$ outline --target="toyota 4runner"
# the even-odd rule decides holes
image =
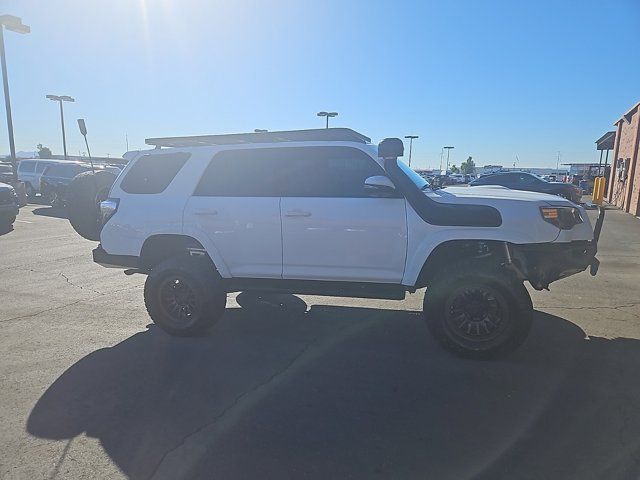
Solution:
[[[104,266],[126,268],[125,273],[147,273],[143,297],[149,314],[156,324],[171,335],[188,336],[203,333],[223,315],[227,293],[241,291],[270,292],[404,300],[405,294],[425,287],[424,316],[430,331],[444,347],[462,356],[487,357],[508,352],[524,342],[532,322],[532,302],[523,282],[528,281],[536,289],[547,289],[550,283],[589,268],[594,276],[597,270],[596,248],[605,210],[601,210],[594,233],[584,208],[560,197],[493,186],[434,188],[398,158],[404,154],[402,140],[388,137],[375,147],[368,138],[348,128],[147,139],[156,149],[136,153],[100,204],[100,244],[93,252],[94,261]]]

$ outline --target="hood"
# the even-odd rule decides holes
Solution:
[[[518,190],[513,190],[506,187],[493,185],[485,186],[449,187],[433,191],[428,191],[428,195],[435,200],[439,200],[444,202],[451,201],[455,199],[468,200],[478,199],[491,200],[506,200],[530,202],[541,202],[558,203],[569,202],[555,195],[542,193]]]
[[[10,191],[14,189],[12,186],[4,183],[0,183],[0,191]]]

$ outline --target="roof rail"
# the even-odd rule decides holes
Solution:
[[[349,128],[327,128],[323,129],[314,129],[283,131],[210,135],[152,138],[145,139],[145,144],[160,147],[188,147],[214,145],[227,145],[261,143],[296,142],[303,141],[348,141],[362,143],[370,143],[371,139]]]

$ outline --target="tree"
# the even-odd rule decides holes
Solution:
[[[461,164],[461,172],[464,174],[471,174],[475,173],[475,162],[473,161],[471,156],[469,156],[467,160]]]
[[[38,144],[37,147],[38,158],[52,158],[52,153],[49,147],[43,146],[42,144]]]
[[[454,174],[460,173],[460,169],[455,165],[452,165],[450,168],[450,172]]]

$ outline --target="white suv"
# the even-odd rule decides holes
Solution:
[[[525,338],[531,325],[532,303],[522,281],[528,280],[535,289],[543,289],[556,280],[590,268],[595,275],[598,263],[594,256],[604,211],[600,214],[595,236],[584,208],[556,196],[493,187],[458,187],[435,189],[397,157],[403,155],[403,143],[397,138],[384,139],[377,147],[366,137],[348,128],[148,139],[155,149],[137,153],[113,184],[108,199],[100,204],[103,226],[93,260],[102,265],[148,274],[143,297],[152,320],[170,334],[184,336],[202,333],[223,314],[227,293],[239,291],[272,292],[372,298],[403,299],[406,293],[425,287],[424,313],[429,328],[445,347],[462,356],[491,357],[517,347]]]

